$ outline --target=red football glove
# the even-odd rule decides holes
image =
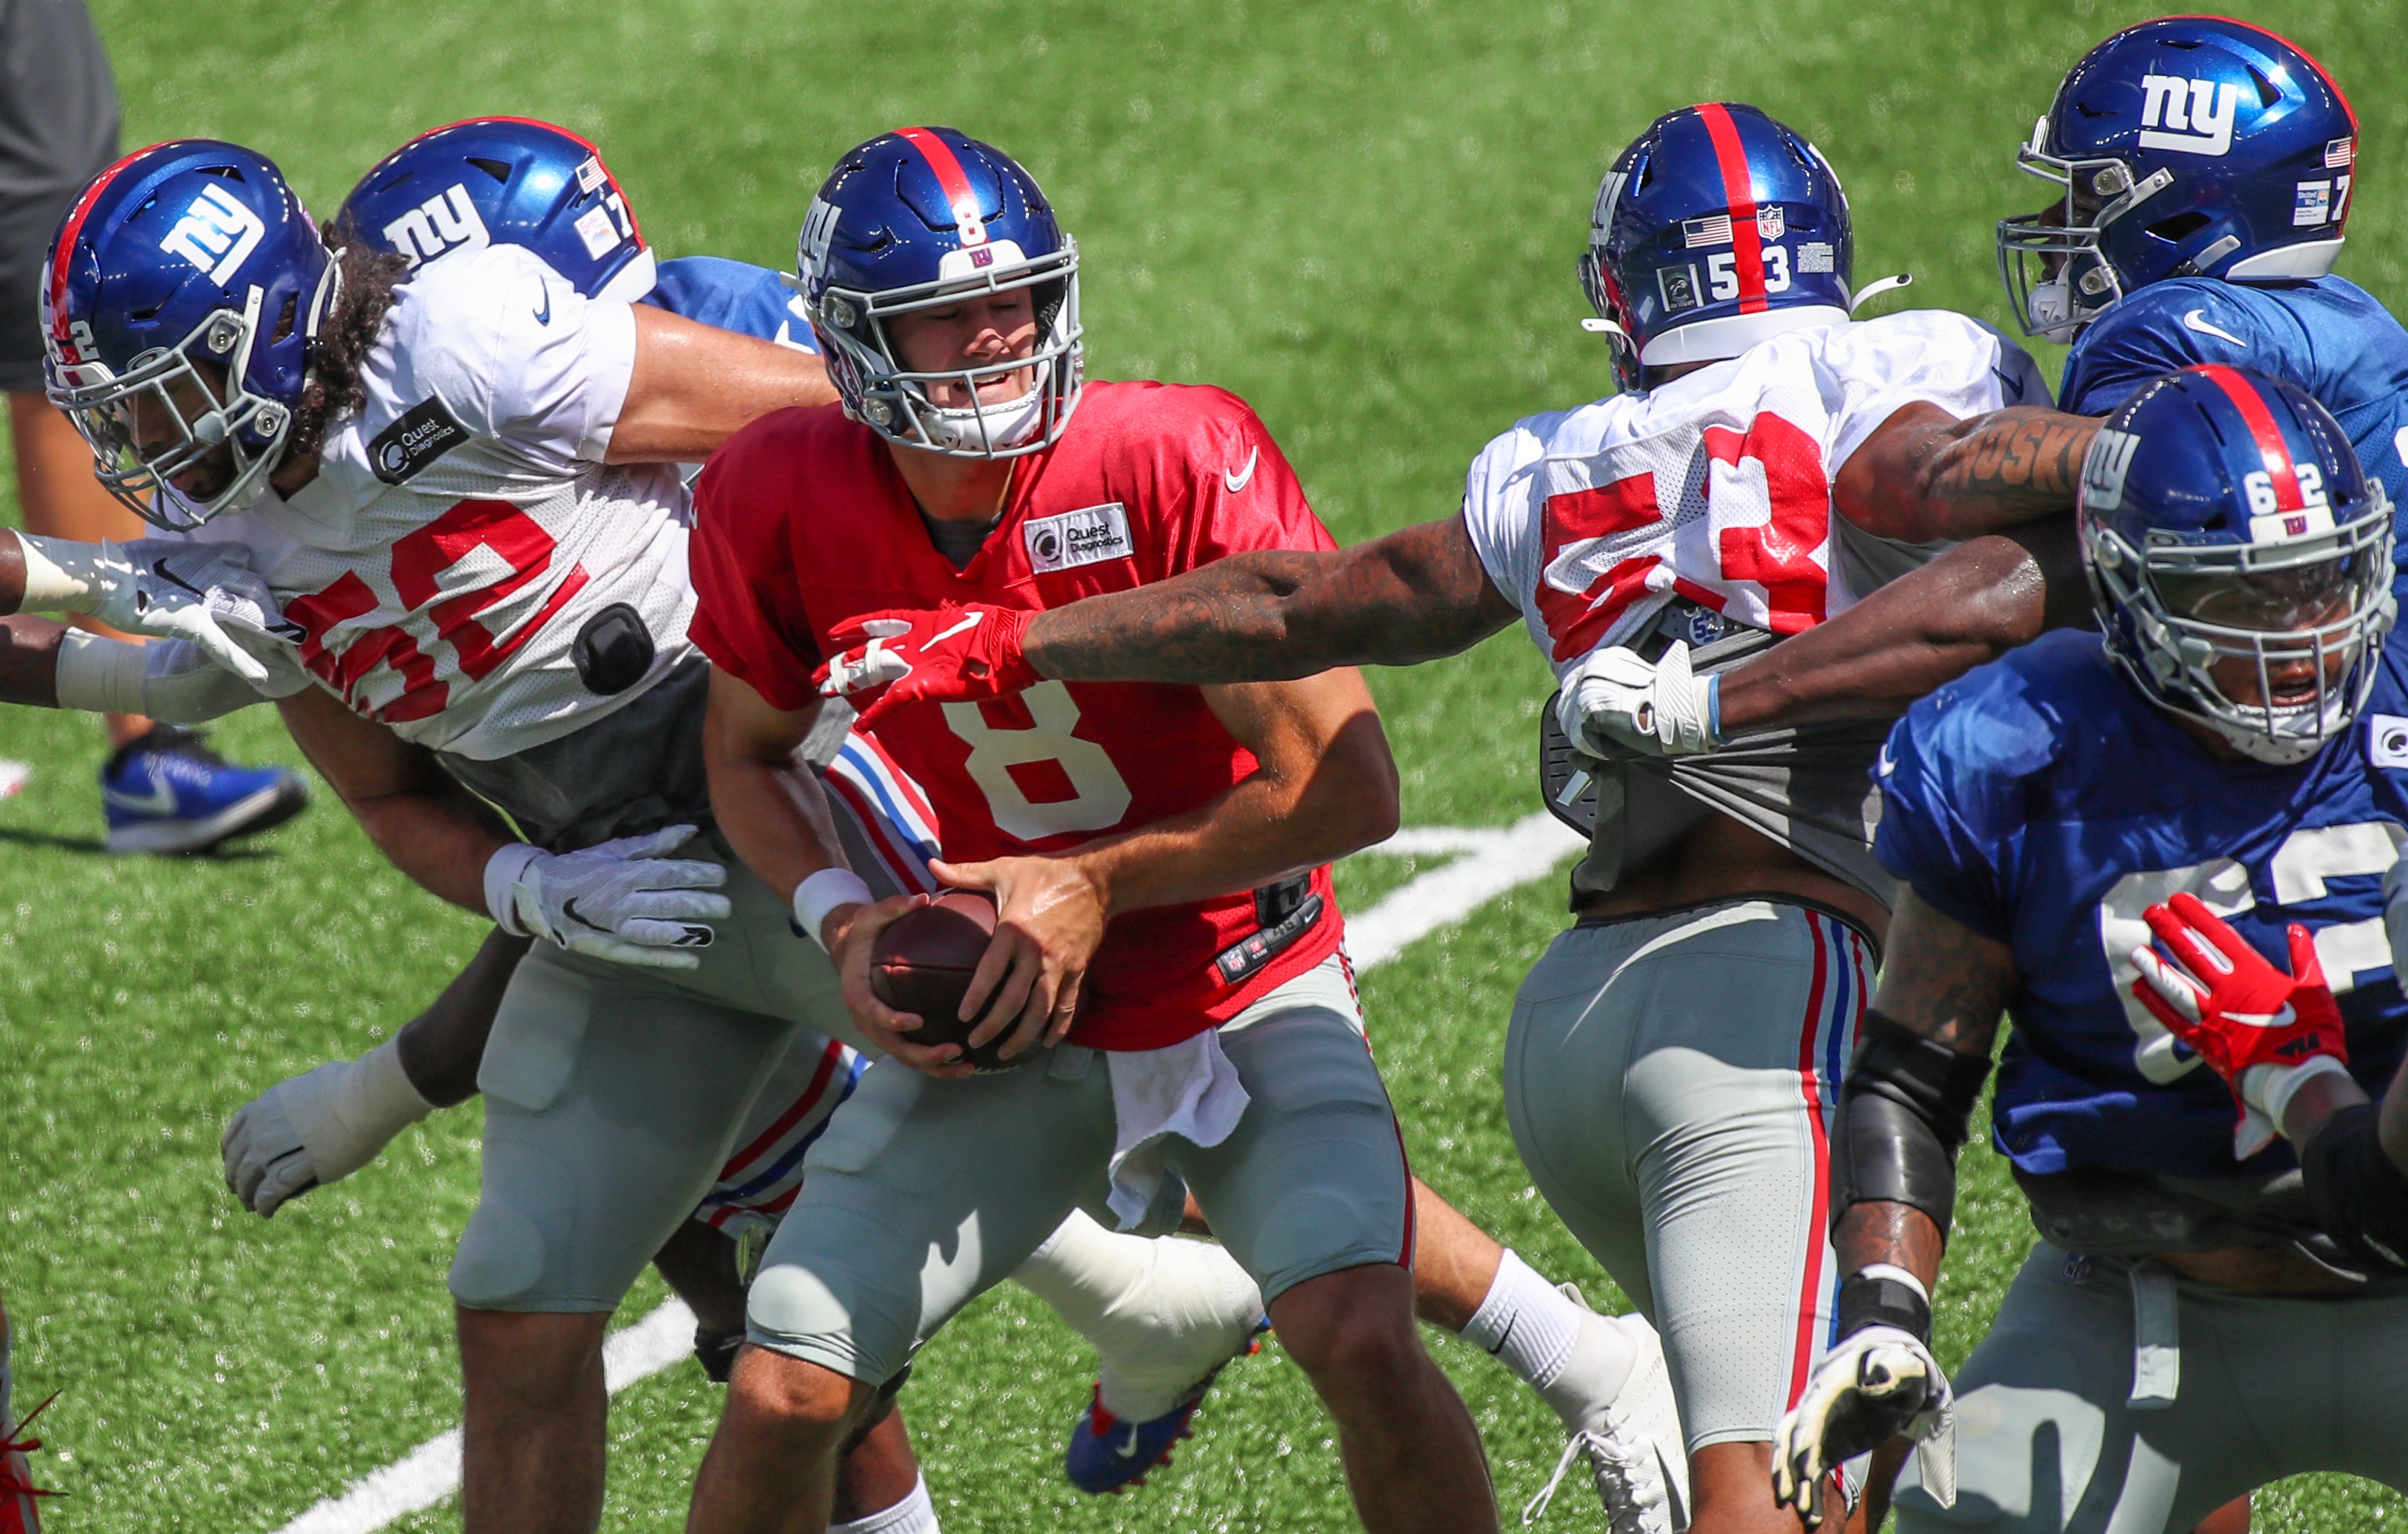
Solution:
[[[986,605],[947,603],[934,610],[890,609],[863,615],[839,625],[830,637],[842,649],[813,675],[823,696],[845,696],[859,710],[865,725],[895,708],[911,702],[974,701],[1016,694],[1042,681],[1021,651],[1021,637],[1035,612]]]
[[[2306,927],[2292,923],[2287,930],[2292,972],[2287,974],[2268,961],[2192,894],[2180,893],[2143,912],[2151,931],[2178,962],[2169,965],[2152,947],[2136,948],[2131,955],[2140,974],[2132,992],[2144,1007],[2229,1083],[2243,1112],[2235,1131],[2235,1154],[2244,1159],[2272,1143],[2292,1093],[2312,1075],[2346,1068],[2344,1025]]]

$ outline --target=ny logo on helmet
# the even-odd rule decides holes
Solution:
[[[384,226],[382,233],[386,240],[405,258],[412,269],[456,248],[482,249],[492,241],[466,185],[457,183]]]
[[[2095,435],[2082,469],[2080,492],[2082,506],[2093,511],[2110,511],[2119,508],[2130,463],[2141,440],[2138,434],[2100,428]]]
[[[2240,93],[2238,84],[2148,74],[2143,79],[2143,98],[2139,140],[2140,148],[2221,157],[2229,150]]]
[[[801,264],[806,272],[814,271],[824,265],[840,209],[823,198],[815,197],[808,209],[800,238]]]
[[[218,184],[206,185],[160,244],[161,251],[184,258],[222,287],[226,284],[265,236],[264,221]]]

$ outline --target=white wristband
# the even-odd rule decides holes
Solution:
[[[104,713],[147,714],[143,694],[146,676],[147,646],[70,628],[62,636],[55,661],[54,688],[59,708]]]
[[[798,933],[825,948],[822,928],[827,914],[838,907],[849,904],[871,904],[877,897],[865,881],[847,867],[831,867],[810,875],[797,885],[793,897],[794,923]]]
[[[1858,1269],[1852,1277],[1869,1279],[1885,1279],[1900,1283],[1912,1289],[1928,1305],[1931,1302],[1928,1291],[1921,1280],[1910,1270],[1900,1266],[1884,1263],[1874,1263]]]
[[[2289,1101],[2311,1078],[2327,1074],[2348,1075],[2346,1065],[2331,1055],[2319,1054],[2297,1066],[2262,1065],[2249,1068],[2243,1074],[2243,1101],[2254,1104],[2267,1116],[2276,1133],[2285,1133],[2285,1116]]]
[[[18,609],[92,613],[98,610],[109,594],[111,574],[130,578],[132,572],[115,545],[109,542],[88,543],[20,533],[15,533],[22,554],[24,589]]]
[[[489,912],[503,930],[520,938],[530,934],[518,916],[516,896],[518,882],[531,865],[543,855],[540,850],[525,843],[510,843],[499,848],[489,859],[483,873],[483,888]]]

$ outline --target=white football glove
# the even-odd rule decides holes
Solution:
[[[268,681],[270,671],[235,632],[250,625],[253,644],[270,633],[277,644],[299,631],[284,622],[265,583],[247,569],[248,550],[230,544],[195,545],[169,539],[148,539],[122,546],[107,540],[94,544],[17,533],[26,573],[22,609],[80,613],[129,633],[190,639],[219,664],[254,685]],[[211,602],[212,586],[223,588],[219,601]]]
[[[726,882],[726,869],[715,861],[667,857],[695,836],[697,828],[685,824],[560,855],[520,843],[503,847],[490,858],[483,876],[488,907],[495,921],[512,935],[545,938],[570,951],[613,961],[653,968],[691,969],[700,965],[694,950],[710,945],[715,936],[708,922],[733,914],[730,900],[715,891]]]
[[[1653,665],[1620,645],[1593,651],[1564,675],[1557,708],[1558,722],[1570,740],[1581,750],[1600,757],[1634,752],[1656,756],[1682,756],[1714,750],[1725,743],[1714,727],[1716,675],[1700,680],[1692,674],[1687,643],[1678,640]]]
[[[270,681],[256,687],[218,665],[193,642],[178,638],[134,643],[72,628],[62,636],[54,671],[55,694],[59,708],[97,712],[135,714],[179,725],[200,725],[250,706],[302,691],[309,684],[304,672],[281,675],[272,664]]]
[[[1916,1442],[1923,1485],[1943,1508],[1956,1501],[1955,1434],[1952,1392],[1927,1345],[1899,1327],[1877,1325],[1860,1328],[1836,1342],[1817,1362],[1797,1405],[1780,1422],[1774,1445],[1773,1491],[1777,1502],[1794,1507],[1811,1529],[1822,1524],[1831,1469],[1900,1435]]]
[[[396,1036],[356,1060],[331,1062],[275,1084],[235,1113],[222,1137],[222,1156],[226,1184],[241,1203],[265,1218],[309,1188],[332,1183],[368,1164],[400,1130],[426,1117],[434,1109],[410,1083],[399,1062]]]

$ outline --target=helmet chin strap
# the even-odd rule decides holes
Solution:
[[[918,412],[924,429],[940,448],[986,450],[1015,447],[1026,441],[1041,424],[1046,389],[1050,381],[1051,359],[1037,366],[1028,389],[1011,400],[960,408],[947,408],[926,405]]]

